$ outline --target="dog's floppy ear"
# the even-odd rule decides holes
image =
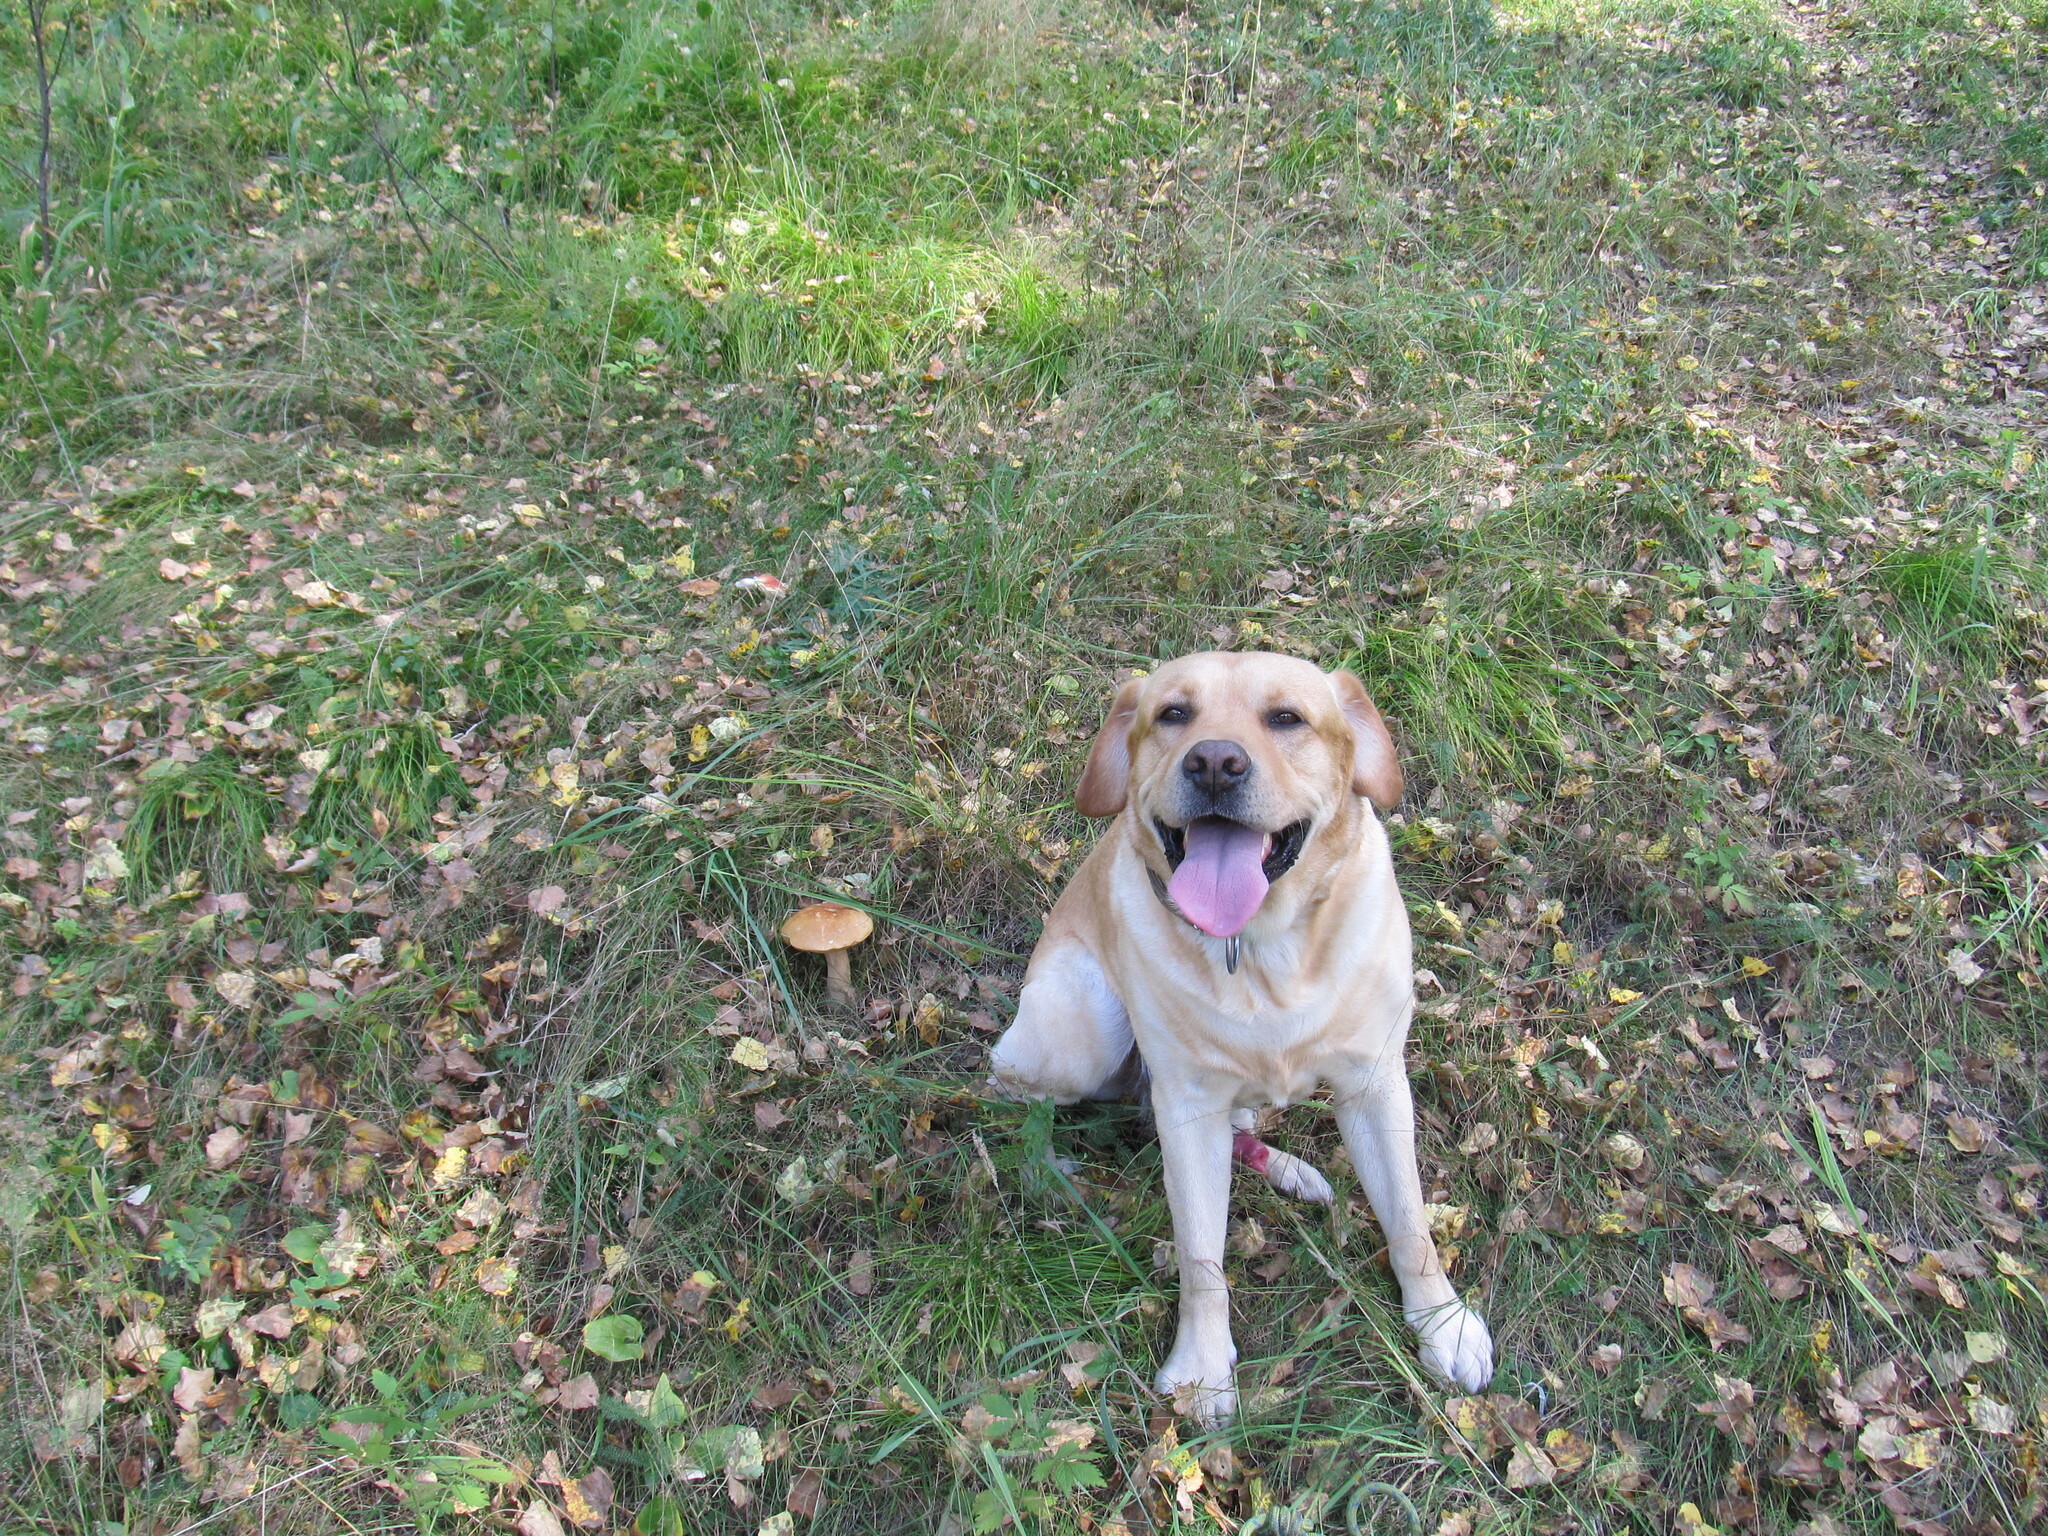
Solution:
[[[1405,781],[1391,736],[1377,708],[1356,676],[1342,670],[1328,674],[1341,709],[1354,733],[1354,751],[1351,781],[1353,792],[1369,799],[1380,811],[1389,811],[1400,801]]]
[[[1097,734],[1074,798],[1077,811],[1090,818],[1105,818],[1119,814],[1126,805],[1130,764],[1129,735],[1136,713],[1143,678],[1131,678],[1120,687]]]

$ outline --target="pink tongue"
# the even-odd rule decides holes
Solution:
[[[1211,936],[1226,937],[1240,933],[1255,914],[1270,886],[1262,868],[1265,851],[1265,833],[1222,818],[1206,817],[1191,822],[1185,829],[1185,856],[1167,886],[1175,905],[1190,922]]]

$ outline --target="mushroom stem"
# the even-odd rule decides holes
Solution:
[[[836,949],[824,954],[828,1000],[834,1006],[850,1012],[854,1010],[856,1002],[851,982],[850,955],[848,949]]]

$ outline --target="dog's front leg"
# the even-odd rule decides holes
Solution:
[[[1167,1083],[1154,1076],[1152,1096],[1177,1253],[1181,1295],[1179,1327],[1175,1345],[1156,1380],[1157,1389],[1204,1425],[1225,1422],[1235,1412],[1234,1370],[1237,1356],[1230,1329],[1229,1300],[1223,1265],[1231,1169],[1232,1131],[1229,1098],[1192,1085]]]
[[[1439,1377],[1474,1392],[1482,1390],[1493,1376],[1493,1349],[1486,1323],[1461,1301],[1442,1267],[1425,1216],[1417,1166],[1412,1098],[1396,1049],[1394,1070],[1369,1073],[1337,1089],[1335,1108],[1347,1148],[1387,1242],[1389,1260],[1400,1284],[1405,1318],[1419,1338],[1422,1363]]]

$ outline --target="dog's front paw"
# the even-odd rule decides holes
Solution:
[[[1232,1418],[1236,1409],[1234,1374],[1236,1359],[1234,1348],[1218,1353],[1178,1344],[1154,1380],[1157,1391],[1170,1400],[1176,1411],[1208,1428],[1218,1427]]]
[[[1478,1314],[1459,1302],[1453,1301],[1434,1308],[1410,1310],[1404,1315],[1420,1342],[1420,1359],[1425,1368],[1445,1381],[1474,1393],[1483,1390],[1494,1375],[1494,1355],[1489,1330]]]

